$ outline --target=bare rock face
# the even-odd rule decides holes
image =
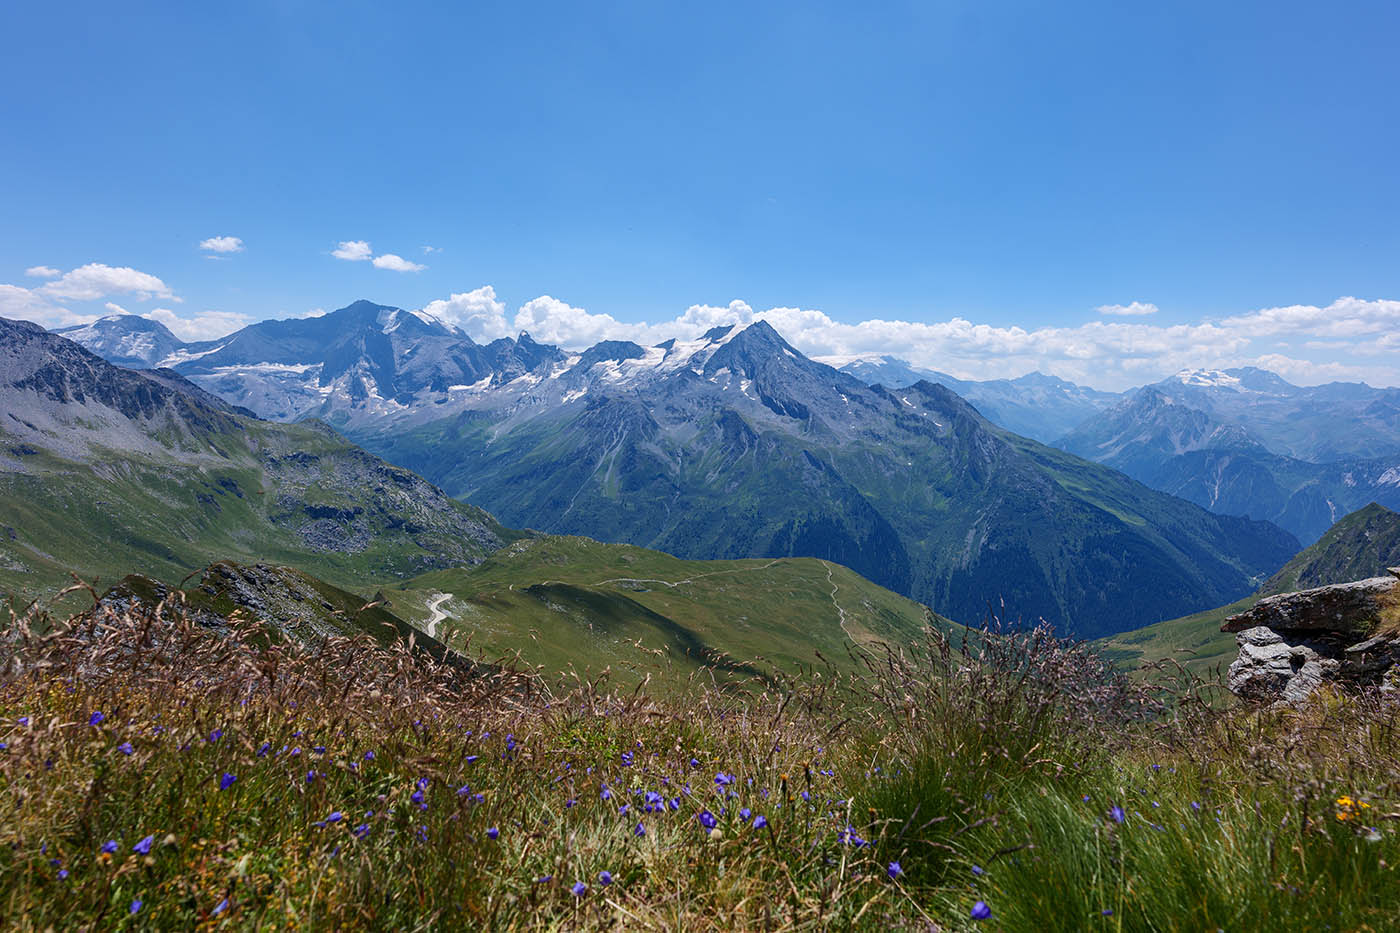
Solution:
[[[1255,700],[1294,703],[1303,701],[1322,684],[1332,682],[1353,686],[1380,686],[1384,690],[1400,682],[1400,634],[1373,634],[1386,598],[1400,586],[1400,567],[1387,576],[1266,597],[1248,611],[1227,618],[1221,630],[1236,633],[1240,656],[1229,666],[1228,689],[1240,696]]]

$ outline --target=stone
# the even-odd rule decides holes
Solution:
[[[1238,695],[1259,700],[1273,700],[1282,698],[1295,702],[1304,698],[1338,671],[1342,664],[1318,651],[1316,646],[1305,642],[1290,643],[1278,633],[1265,626],[1257,626],[1237,633],[1239,656],[1228,668],[1227,683],[1230,690]]]
[[[1266,597],[1249,610],[1226,619],[1221,631],[1236,632],[1262,625],[1278,631],[1323,631],[1343,635],[1368,634],[1380,613],[1379,598],[1397,586],[1397,577],[1386,576]]]
[[[1326,682],[1349,687],[1380,686],[1385,693],[1400,690],[1400,633],[1376,633],[1382,605],[1400,585],[1400,571],[1394,575],[1282,594],[1263,599],[1248,611],[1227,618],[1221,630],[1236,633],[1239,656],[1229,667],[1227,685],[1236,695],[1266,702],[1301,703]]]

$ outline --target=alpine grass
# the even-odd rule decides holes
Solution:
[[[0,921],[10,929],[813,929],[1021,930],[1386,929],[1400,913],[1395,822],[1400,781],[1400,716],[1384,695],[1326,695],[1302,710],[1266,710],[1222,703],[1209,685],[1187,677],[1126,678],[1086,646],[1055,639],[1047,630],[978,632],[957,640],[931,630],[922,644],[856,651],[860,675],[817,666],[781,682],[694,684],[686,691],[612,690],[605,675],[544,677],[484,663],[442,663],[404,643],[384,647],[363,636],[298,643],[249,619],[204,629],[174,601],[144,611],[99,609],[65,622],[13,616],[0,654]]]

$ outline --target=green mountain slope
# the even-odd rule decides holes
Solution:
[[[135,571],[173,582],[210,562],[224,558],[295,565],[333,583],[352,584],[368,579],[405,577],[438,567],[475,562],[516,536],[481,510],[450,498],[418,476],[375,458],[320,424],[276,425],[246,416],[169,372],[136,372],[115,368],[75,345],[36,326],[0,320],[0,476],[0,592],[28,600],[66,582],[70,571],[111,581]]]
[[[494,553],[479,565],[432,572],[383,590],[387,608],[454,648],[490,657],[518,652],[525,662],[548,670],[613,668],[623,680],[635,680],[647,673],[674,682],[707,665],[720,677],[764,675],[820,663],[818,653],[843,670],[852,664],[847,648],[853,644],[902,643],[918,637],[926,624],[950,626],[920,605],[874,584],[841,565],[809,558],[691,561],[630,545],[606,544],[584,538],[547,536],[518,542]]]
[[[1267,581],[1261,591],[1262,596],[1382,575],[1387,567],[1400,565],[1400,515],[1374,502],[1338,520],[1320,540],[1299,553]]]
[[[1236,636],[1219,630],[1226,617],[1246,610],[1266,596],[1382,575],[1388,567],[1400,565],[1400,514],[1373,503],[1340,519],[1317,542],[1300,552],[1249,597],[1224,606],[1116,635],[1100,641],[1105,650],[1125,664],[1148,662],[1170,656],[1177,658],[1193,670],[1204,671],[1222,663],[1228,664],[1236,655]]]

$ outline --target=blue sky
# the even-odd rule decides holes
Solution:
[[[1297,382],[1353,377],[1396,384],[1400,299],[1400,104],[1393,64],[1400,14],[1392,3],[1218,3],[571,4],[253,3],[234,4],[9,4],[0,15],[7,42],[0,100],[0,312],[56,324],[122,309],[165,317],[185,336],[211,336],[240,322],[338,307],[362,296],[405,307],[489,305],[457,318],[484,335],[526,321],[568,343],[599,333],[646,336],[701,306],[691,319],[783,309],[793,342],[812,353],[895,352],[964,375],[1012,375],[1037,367],[1097,384],[1141,382],[1174,366],[1266,361]],[[1212,327],[1236,334],[1263,309],[1302,308],[1286,323],[1222,345]],[[335,259],[339,243],[368,243],[367,260]],[[218,253],[198,246],[213,237],[237,237],[241,249]],[[911,327],[858,329],[872,319]],[[1115,306],[1154,314],[1104,314]]]

